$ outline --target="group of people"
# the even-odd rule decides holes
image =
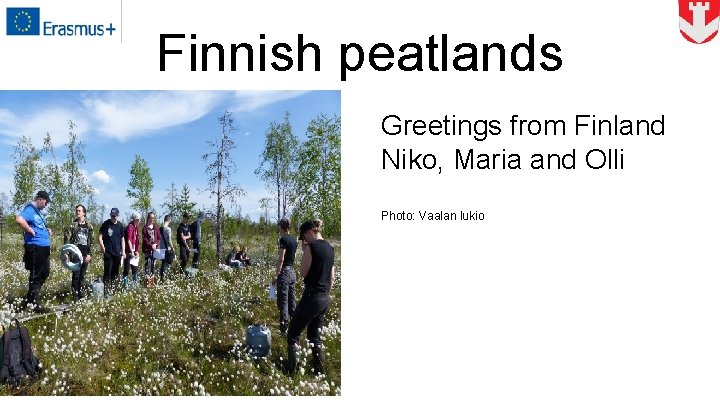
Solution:
[[[248,254],[247,248],[243,245],[241,249],[238,245],[233,245],[233,248],[230,253],[226,256],[225,263],[228,266],[236,268],[242,268],[251,265],[251,260]]]
[[[329,304],[329,293],[334,282],[334,249],[330,243],[323,239],[321,233],[322,221],[316,219],[303,222],[299,228],[299,234],[297,240],[290,235],[290,220],[283,218],[278,223],[278,229],[281,235],[278,241],[278,257],[273,284],[277,291],[277,302],[280,314],[279,325],[281,334],[287,336],[288,352],[288,362],[287,367],[290,373],[294,373],[297,367],[300,350],[298,345],[303,330],[307,327],[307,338],[312,345],[313,369],[318,374],[325,374],[324,359],[324,351],[321,338],[321,330]],[[302,244],[302,259],[300,265],[300,274],[304,280],[304,292],[298,304],[295,300],[295,285],[297,281],[295,269],[295,256],[299,240]]]
[[[164,280],[176,251],[172,241],[171,216],[166,214],[160,227],[155,223],[156,215],[152,212],[147,213],[145,223],[140,229],[140,214],[133,213],[127,227],[119,219],[120,212],[118,208],[112,208],[108,219],[100,227],[97,239],[103,259],[103,279],[105,296],[109,297],[118,286],[120,265],[123,264],[123,287],[129,287],[131,283],[137,286],[140,252],[144,257],[143,272],[149,284],[154,284],[156,261],[161,259],[160,272],[160,283]],[[50,251],[52,231],[48,227],[43,210],[51,202],[49,194],[45,191],[39,191],[31,202],[26,205],[16,217],[16,222],[23,231],[24,237],[24,249],[23,262],[29,273],[28,291],[25,302],[37,312],[48,312],[39,302],[40,291],[50,272]],[[79,203],[75,208],[75,220],[71,226],[63,232],[64,243],[74,244],[82,257],[82,263],[79,269],[72,272],[71,291],[75,302],[85,297],[83,286],[87,269],[92,260],[93,226],[87,219],[87,208]],[[205,214],[201,212],[193,223],[189,223],[190,215],[184,212],[176,234],[181,270],[186,268],[192,251],[192,267],[199,267],[201,231]],[[69,255],[63,255],[63,261],[73,260]]]
[[[303,330],[307,327],[307,337],[312,346],[313,368],[316,373],[324,373],[324,353],[321,337],[321,330],[329,304],[329,294],[334,282],[334,247],[321,236],[322,220],[307,220],[300,225],[298,238],[291,237],[289,220],[284,218],[279,221],[278,259],[272,284],[276,287],[280,332],[287,337],[288,351],[288,370],[293,374],[297,367],[300,349],[298,345]],[[133,213],[126,228],[118,219],[120,213],[117,208],[112,208],[109,219],[101,225],[97,238],[103,258],[105,294],[109,296],[117,286],[120,265],[123,264],[123,283],[126,287],[131,281],[137,285],[140,251],[144,256],[144,274],[149,279],[153,279],[158,249],[165,253],[160,269],[160,280],[163,280],[170,264],[168,252],[176,252],[172,242],[171,217],[166,215],[161,226],[156,225],[155,213],[149,212],[141,229],[139,214]],[[47,312],[46,308],[39,304],[39,293],[50,271],[50,239],[52,232],[47,226],[43,210],[50,202],[50,197],[46,191],[39,191],[32,202],[28,203],[16,217],[16,222],[24,232],[24,264],[29,273],[28,292],[25,300],[38,312]],[[72,227],[64,231],[65,242],[76,245],[83,258],[80,269],[73,272],[71,286],[74,300],[82,299],[85,274],[92,257],[93,227],[87,220],[87,210],[81,203],[75,207],[76,218]],[[176,234],[181,270],[187,266],[189,255],[193,251],[192,266],[197,268],[199,264],[202,222],[206,216],[202,212],[191,225],[189,213],[184,213]],[[232,265],[250,265],[246,248],[235,247],[225,260]],[[296,304],[296,284],[295,257],[300,242],[303,255],[298,270],[304,281],[303,295]]]
[[[153,211],[147,213],[144,225],[140,229],[140,215],[132,212],[129,224],[125,228],[118,218],[120,210],[112,208],[109,219],[101,225],[98,238],[103,257],[103,279],[106,297],[117,287],[120,265],[123,266],[122,286],[128,288],[131,284],[137,287],[141,252],[144,259],[143,272],[149,286],[154,285],[156,261],[161,260],[159,275],[161,284],[165,279],[166,273],[173,261],[176,249],[172,241],[171,216],[165,215],[161,226],[156,224],[156,215]],[[189,260],[190,252],[194,252],[192,266],[198,268],[200,255],[200,244],[201,224],[205,217],[202,212],[194,223],[189,224],[189,213],[184,213],[176,235],[176,241],[179,252],[181,269],[185,268]],[[80,227],[85,221],[84,215],[80,217],[80,212],[76,211],[77,217],[75,226]],[[78,276],[82,285],[85,270],[81,269]],[[77,293],[73,287],[73,297]],[[80,290],[78,292],[79,298],[82,298]],[[69,243],[78,243],[71,239]]]

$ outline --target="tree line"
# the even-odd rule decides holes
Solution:
[[[168,214],[177,220],[186,211],[194,217],[201,211],[210,211],[218,261],[224,256],[223,241],[239,233],[266,231],[280,218],[287,217],[295,224],[310,218],[321,218],[325,225],[324,233],[329,236],[340,237],[340,191],[341,178],[340,155],[340,117],[320,115],[311,120],[306,130],[306,140],[300,141],[290,123],[290,113],[286,112],[282,120],[271,122],[265,133],[265,142],[255,174],[264,182],[271,196],[259,200],[262,212],[259,221],[253,221],[234,203],[246,193],[239,183],[235,182],[236,168],[232,152],[236,149],[237,133],[232,112],[225,111],[218,119],[220,134],[207,140],[207,152],[201,156],[206,166],[207,188],[198,191],[208,192],[213,198],[213,206],[207,210],[191,200],[191,190],[186,183],[181,187],[174,182],[170,183],[160,207],[163,215]],[[50,134],[46,133],[41,148],[36,148],[28,136],[22,135],[13,149],[12,157],[14,170],[12,193],[0,192],[0,212],[6,214],[19,210],[32,199],[37,190],[44,189],[52,196],[52,208],[48,215],[48,225],[55,229],[67,229],[74,219],[74,205],[85,204],[91,222],[98,224],[104,220],[104,214],[111,208],[97,203],[94,187],[84,173],[85,159],[85,145],[76,132],[76,125],[68,120],[68,138],[63,159],[58,157]],[[141,155],[136,155],[129,169],[130,177],[126,193],[132,208],[141,212],[158,212],[150,196],[155,186],[148,162]]]

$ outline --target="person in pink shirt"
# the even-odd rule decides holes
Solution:
[[[138,273],[138,266],[130,263],[131,261],[139,256],[140,246],[139,214],[135,212],[131,214],[131,219],[125,230],[126,245],[126,258],[124,262],[123,275],[123,285],[126,289],[129,285],[129,280],[128,278],[130,270],[132,270],[133,281],[136,288],[138,284],[137,271]]]
[[[142,231],[142,250],[145,257],[145,264],[144,271],[146,277],[150,278],[154,277],[154,271],[155,261],[154,252],[159,246],[159,242],[161,237],[160,232],[160,227],[155,224],[155,212],[148,212],[146,223]]]

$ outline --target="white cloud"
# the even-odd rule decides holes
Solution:
[[[84,129],[88,129],[88,123],[82,112],[72,110],[60,107],[53,107],[48,109],[24,116],[19,116],[7,110],[0,110],[0,134],[5,135],[8,139],[6,140],[13,144],[23,135],[28,136],[36,147],[41,147],[43,139],[48,132],[51,136],[52,142],[57,147],[67,143],[69,130],[68,121],[71,120],[76,124],[75,134],[82,135]]]
[[[94,172],[93,172],[91,176],[94,179],[106,184],[107,184],[111,181],[109,174],[104,170],[98,170]]]
[[[0,135],[6,143],[14,144],[22,134],[31,138],[36,147],[40,147],[45,134],[49,132],[56,147],[63,145],[68,139],[68,120],[72,120],[76,125],[76,133],[82,137],[82,133],[93,133],[103,137],[124,141],[137,137],[146,136],[152,132],[188,123],[201,118],[223,103],[230,104],[229,111],[240,112],[252,112],[269,105],[303,95],[307,91],[239,91],[235,92],[219,91],[113,91],[109,92],[91,92],[84,94],[80,100],[60,100],[68,105],[58,107],[56,103],[50,106],[36,105],[21,111],[13,111],[7,108],[0,108]]]
[[[307,93],[307,91],[238,91],[235,92],[236,104],[231,110],[241,112],[251,112],[268,105],[300,96]]]
[[[98,130],[108,137],[123,141],[137,136],[144,135],[148,132],[191,122],[204,116],[218,104],[226,95],[222,92],[205,92],[169,91],[167,92],[115,92],[97,97],[88,97],[84,101],[88,114],[96,120]]]

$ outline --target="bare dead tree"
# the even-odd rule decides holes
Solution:
[[[221,132],[218,138],[207,141],[210,151],[202,156],[203,161],[207,164],[205,172],[208,177],[208,190],[216,199],[215,214],[213,219],[216,242],[216,254],[217,262],[221,263],[224,253],[224,248],[222,238],[223,201],[228,201],[232,203],[238,198],[245,195],[245,191],[238,185],[231,182],[231,176],[236,170],[236,166],[230,152],[237,147],[232,137],[236,130],[233,117],[231,112],[226,111],[217,119],[221,127]]]

